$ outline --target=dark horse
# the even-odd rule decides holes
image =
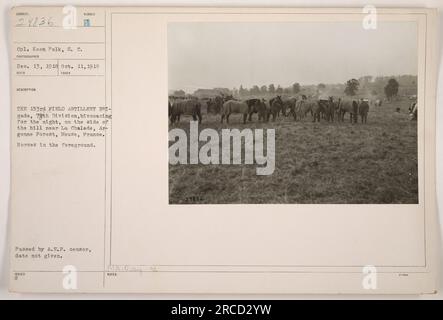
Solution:
[[[318,119],[318,122],[320,122],[321,116],[325,114],[329,104],[329,100],[319,99],[316,104],[313,105],[311,110],[313,115],[313,122],[316,122]]]
[[[367,117],[369,110],[369,105],[367,101],[363,100],[362,100],[359,105],[359,109],[358,111],[361,117],[361,123],[366,123],[367,121]]]
[[[281,96],[277,96],[269,100],[270,109],[270,113],[272,116],[272,121],[275,121],[280,112],[283,112],[283,102],[281,98]]]
[[[263,122],[267,122],[269,121],[270,111],[270,106],[269,102],[264,99],[262,99],[258,105],[257,110],[258,115],[258,119],[259,121],[262,120]]]
[[[252,121],[252,116],[254,113],[258,113],[260,108],[261,108],[261,100],[256,98],[252,98],[245,101],[248,106],[248,112],[249,116],[248,117],[248,121]]]
[[[326,121],[331,122],[335,121],[334,120],[334,117],[338,109],[339,104],[338,101],[334,101],[333,97],[331,96],[330,96],[325,106],[325,115]]]
[[[281,101],[283,101],[282,112],[285,117],[291,116],[292,115],[294,119],[294,121],[297,120],[296,106],[297,104],[297,98],[293,97],[295,98],[288,98]]]

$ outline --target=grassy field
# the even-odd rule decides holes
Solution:
[[[294,122],[293,119],[280,117],[274,122],[262,123],[257,121],[257,115],[253,115],[253,121],[243,125],[238,114],[231,115],[230,124],[221,124],[219,115],[204,115],[199,130],[209,127],[219,130],[223,128],[276,128],[276,160],[274,174],[267,176],[256,176],[256,165],[169,165],[169,201],[174,204],[189,203],[206,203],[215,204],[238,203],[364,203],[418,203],[417,142],[417,123],[408,119],[409,100],[405,99],[378,107],[371,106],[367,124],[351,124],[347,114],[344,122],[327,123],[324,119],[319,123],[313,123],[310,115],[301,122]],[[188,132],[190,117],[182,117],[181,123],[175,126],[183,129]],[[400,112],[396,112],[396,108],[400,108]]]

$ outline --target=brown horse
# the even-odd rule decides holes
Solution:
[[[248,99],[250,100],[242,101],[230,100],[225,102],[223,105],[221,115],[221,124],[226,117],[226,122],[229,123],[229,119],[230,115],[234,113],[238,113],[243,115],[243,123],[245,124],[248,117],[250,122],[252,118],[252,114],[257,112],[257,108],[260,101],[259,99]]]
[[[296,106],[296,110],[295,110],[297,118],[300,120],[304,119],[309,112],[312,114],[312,108],[313,104],[312,101],[308,101],[306,97],[303,97],[303,98],[297,101]]]
[[[171,124],[174,124],[176,122],[180,122],[181,115],[191,115],[194,121],[198,120],[200,124],[202,120],[201,109],[201,103],[196,99],[187,99],[185,100],[177,100],[173,102],[172,106],[169,107],[169,115]]]
[[[339,107],[339,119],[340,121],[344,121],[344,117],[347,112],[350,114],[350,120],[351,124],[352,122],[356,123],[357,122],[358,110],[358,102],[354,100],[349,100],[345,99],[347,100],[342,100]]]
[[[209,98],[207,102],[207,109],[208,113],[218,114],[220,113],[224,102],[228,101],[229,100],[234,100],[234,99],[231,94],[229,96],[221,94],[222,95],[218,95],[213,98]]]

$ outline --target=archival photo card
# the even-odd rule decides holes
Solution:
[[[10,10],[11,119],[10,290],[16,292],[100,292],[220,294],[385,293],[419,294],[435,292],[438,285],[438,248],[435,159],[435,121],[437,77],[437,10],[420,8],[278,8],[116,7],[15,7]]]

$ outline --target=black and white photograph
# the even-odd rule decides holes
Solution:
[[[172,23],[168,24],[169,142],[169,204],[267,204],[349,204],[397,204],[418,203],[417,142],[417,27],[415,22],[379,22],[374,29],[365,29],[360,21],[352,22],[278,22],[200,22]]]

